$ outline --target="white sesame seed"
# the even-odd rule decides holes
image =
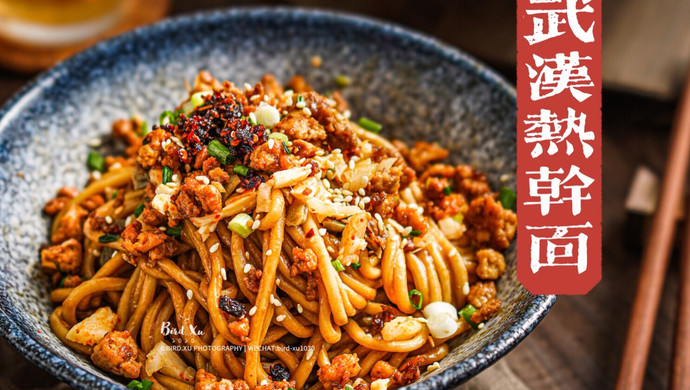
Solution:
[[[347,203],[351,202],[353,198],[352,195],[348,195],[342,200]]]
[[[282,305],[283,304],[279,301],[281,300],[276,299],[273,303],[276,307],[281,307]]]
[[[327,232],[327,229],[323,228],[320,228],[319,231],[318,231],[321,236],[325,236]]]
[[[267,385],[269,384],[269,380],[267,379],[265,379],[261,381],[260,385],[263,386]]]
[[[249,257],[250,255],[248,251],[245,251],[244,255],[245,253],[245,257]]]
[[[111,216],[106,216],[105,218],[105,222],[108,224],[112,224],[113,221]]]
[[[328,189],[331,188],[331,184],[329,180],[325,179],[322,179],[322,182],[324,186]]]
[[[366,183],[367,182],[369,181],[369,177],[365,175],[364,177],[363,175],[363,179]]]
[[[215,253],[218,249],[220,245],[219,243],[216,243],[209,248],[209,253]]]
[[[286,315],[279,315],[275,317],[277,322],[282,322],[286,317]]]
[[[165,226],[161,226],[160,225],[159,230],[164,231],[168,230],[167,229],[167,227]]]
[[[89,141],[88,140],[88,145],[95,148],[101,146],[102,142],[100,138],[94,138]]]
[[[268,102],[269,100],[269,99],[268,95],[264,95],[263,98],[264,102]]]
[[[244,88],[248,91],[253,89],[251,85],[249,83],[245,82],[244,84]]]
[[[311,116],[311,111],[308,107],[304,107],[302,111],[306,114],[306,115]]]
[[[261,96],[257,94],[256,95],[252,95],[250,98],[251,101],[254,101],[260,99]]]
[[[91,174],[92,178],[95,180],[100,180],[102,176],[100,171],[93,171]]]
[[[252,269],[252,265],[250,264],[245,264],[244,269],[243,268],[244,273],[248,273]]]
[[[298,303],[296,307],[297,307],[297,309],[298,313],[302,313],[303,311],[303,306],[302,308],[301,304]]]
[[[249,314],[251,316],[253,316],[257,311],[258,310],[256,306],[254,306],[250,309]]]
[[[366,196],[362,198],[362,202],[366,204],[370,202],[371,200],[372,199],[368,196]]]
[[[481,323],[477,325],[478,330],[479,329],[482,329],[484,327],[484,323]]]
[[[352,170],[355,168],[355,161],[351,159],[350,160],[348,164],[349,169]]]
[[[273,304],[275,301],[275,297],[272,293],[269,298],[270,303]]]
[[[195,179],[202,182],[206,185],[208,185],[210,182],[209,178],[205,176],[201,175],[197,176],[196,175]]]
[[[255,230],[259,228],[261,224],[260,220],[256,219],[258,220],[254,220],[252,224],[252,229]]]
[[[462,291],[464,295],[468,295],[470,291],[470,287],[468,282],[465,282],[463,286],[463,290]]]
[[[275,142],[276,141],[272,138],[271,137],[268,141],[268,147],[269,149],[273,149]]]
[[[335,249],[333,247],[329,246],[327,246],[327,249],[329,253],[335,253]]]
[[[366,194],[365,190],[363,189],[365,188],[361,188],[358,190],[358,194],[362,196],[365,196]]]
[[[93,255],[96,256],[100,256],[101,252],[99,250],[95,249],[93,249],[92,252]],[[112,252],[115,253],[117,252]]]
[[[343,116],[345,119],[349,119],[351,116],[351,112],[350,110],[346,110],[343,112]]]
[[[458,254],[457,250],[454,248],[449,251],[448,256],[454,257],[455,256]]]
[[[191,300],[193,297],[193,291],[190,289],[188,289],[186,293],[188,300]]]
[[[343,195],[349,196],[347,195],[353,195],[353,193],[347,189],[344,188],[340,191],[344,194]]]
[[[271,251],[273,250],[269,249],[266,251],[266,256],[271,256],[273,252]]]
[[[110,259],[111,258],[112,258],[116,256],[118,252],[119,251],[114,251],[111,255]]]
[[[275,282],[278,287],[282,282],[282,280],[280,279],[276,279],[276,282]]]
[[[439,362],[435,362],[427,367],[427,371],[430,372],[432,372],[440,368],[440,366]]]
[[[221,268],[221,275],[223,279],[227,281],[227,273],[225,269],[226,268]]]

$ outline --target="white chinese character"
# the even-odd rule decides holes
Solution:
[[[559,36],[566,32],[560,30],[560,25],[567,23],[575,36],[583,42],[588,43],[594,42],[594,35],[593,33],[594,21],[589,27],[586,32],[581,26],[578,18],[578,13],[587,13],[592,14],[595,10],[588,4],[591,0],[582,0],[583,7],[578,9],[578,0],[566,0],[566,9],[549,9],[527,10],[527,15],[533,15],[532,19],[533,25],[533,34],[524,37],[531,45],[537,43]],[[530,4],[536,4],[561,3],[561,0],[530,0]],[[565,14],[565,19],[562,15]]]
[[[524,202],[523,205],[539,205],[542,216],[548,215],[552,204],[562,204],[566,201],[570,201],[572,215],[579,215],[581,211],[581,206],[582,200],[591,200],[591,193],[583,194],[582,190],[589,187],[595,180],[583,174],[578,166],[571,166],[568,174],[562,181],[559,177],[551,175],[564,175],[564,170],[560,168],[555,171],[551,171],[547,166],[543,166],[537,171],[529,171],[525,173],[531,175],[539,175],[539,178],[529,178],[529,196],[532,198],[538,198],[538,201]],[[569,192],[570,196],[561,197],[561,187]]]
[[[526,135],[525,142],[535,144],[531,153],[532,157],[539,157],[543,152],[542,142],[548,142],[547,154],[552,155],[558,152],[558,144],[564,142],[566,146],[566,154],[570,155],[574,152],[574,147],[568,139],[571,135],[577,135],[581,144],[584,156],[588,159],[593,152],[593,148],[584,141],[594,140],[594,132],[585,130],[586,116],[584,112],[577,116],[574,109],[568,107],[568,116],[564,119],[558,119],[556,114],[547,109],[541,109],[540,114],[528,115],[524,123],[531,126],[525,130]],[[561,132],[563,125],[561,124],[565,124],[565,130]]]
[[[529,79],[535,79],[530,84],[531,93],[530,98],[534,101],[557,95],[568,89],[574,98],[581,102],[589,98],[592,94],[581,91],[581,88],[594,87],[594,84],[588,74],[588,68],[580,63],[581,60],[592,60],[590,56],[580,57],[578,51],[572,51],[568,56],[564,53],[557,53],[555,58],[545,59],[533,54],[535,69],[527,63]],[[553,68],[548,64],[554,64]]]
[[[588,221],[583,225],[557,226],[525,226],[529,230],[553,230],[554,232],[550,237],[539,237],[532,234],[530,250],[531,258],[531,269],[533,273],[537,273],[541,267],[566,266],[576,266],[579,275],[587,270],[587,246],[588,236],[583,233],[568,236],[568,229],[578,229],[591,228],[592,226]],[[543,241],[545,244],[545,249],[542,245]],[[545,254],[545,260],[541,254]]]

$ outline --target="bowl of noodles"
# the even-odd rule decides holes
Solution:
[[[515,91],[503,79],[462,52],[403,28],[356,16],[302,9],[238,9],[173,19],[103,42],[55,67],[26,86],[0,112],[0,333],[33,362],[76,388],[197,389],[336,389],[453,388],[489,366],[519,343],[547,313],[556,297],[531,295],[517,280],[515,246]]]

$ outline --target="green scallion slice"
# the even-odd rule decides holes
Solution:
[[[334,80],[335,84],[340,88],[348,87],[351,83],[351,79],[346,75],[338,75]]]
[[[216,158],[221,164],[226,165],[231,163],[234,161],[234,157],[231,154],[230,150],[223,144],[217,140],[212,140],[209,144],[207,148],[207,153],[212,156]]]
[[[273,131],[269,136],[269,137],[281,142],[288,142],[289,140],[287,136],[287,135],[284,134],[279,132]]]
[[[182,227],[181,225],[178,225],[174,227],[167,227],[166,231],[165,232],[168,236],[175,237],[181,237]]]
[[[420,310],[421,310],[423,302],[423,294],[419,291],[415,289],[413,289],[408,293],[410,303],[415,309]],[[416,296],[418,297],[418,301],[416,304],[413,298],[415,297]]]
[[[464,219],[464,215],[462,213],[458,213],[453,216],[453,220],[454,220],[459,223],[462,224]]]
[[[354,390],[354,388],[350,385],[346,385],[345,388],[345,390]]]
[[[235,216],[228,224],[228,228],[239,235],[243,238],[246,238],[255,231],[252,229],[253,219],[249,215],[244,213],[240,213]]]
[[[514,210],[516,203],[516,192],[511,189],[506,187],[502,187],[499,193],[498,200],[502,205],[504,209],[510,210]]]
[[[304,102],[304,96],[300,95],[298,95],[296,99],[297,104],[298,103],[300,103]]]
[[[168,110],[167,110],[160,114],[159,118],[159,122],[160,126],[163,126],[167,124],[176,125],[178,124],[178,115]]]
[[[205,101],[206,96],[212,95],[214,93],[211,91],[201,91],[203,92],[198,92],[193,94],[190,98],[190,101],[195,108],[201,106]]]
[[[411,230],[409,235],[412,236],[416,237],[420,236],[422,232],[419,230],[414,229],[412,230]]]
[[[459,313],[462,318],[474,329],[478,329],[478,324],[475,323],[470,319],[473,313],[477,311],[476,307],[470,304],[467,304],[466,306],[461,309]]]
[[[345,269],[341,262],[337,259],[331,262],[336,271],[340,272],[345,270]]]
[[[233,167],[233,172],[241,176],[245,176],[247,175],[249,171],[249,167],[237,164]]]
[[[134,209],[134,213],[133,211],[135,217],[139,217],[142,213],[144,211],[145,205],[146,204],[142,203]]]
[[[446,196],[449,196],[451,194],[451,190],[452,190],[450,186],[448,186],[444,188],[443,191]]]
[[[281,143],[283,148],[286,153],[286,154],[290,155],[292,154],[290,150],[285,141],[282,141]]]
[[[137,380],[133,380],[131,381],[127,384],[127,388],[134,390],[150,390],[153,384],[153,382],[144,379],[141,381]]]
[[[139,127],[139,132],[142,137],[146,136],[149,132],[149,128],[147,123],[146,121],[142,121]]]
[[[90,151],[87,160],[87,164],[88,168],[92,171],[105,172],[106,166],[105,158],[98,153],[94,151]]]
[[[361,263],[355,263],[351,264],[351,265],[354,270],[358,270],[361,266]]]
[[[118,193],[118,191],[115,191],[111,196],[111,200],[115,199],[117,197]]]
[[[366,130],[377,134],[381,131],[382,127],[382,125],[370,119],[365,117],[361,117],[358,121],[358,125]]]
[[[109,234],[103,234],[98,238],[99,243],[107,243],[117,241],[120,237],[119,235]]]
[[[165,184],[171,181],[172,181],[172,177],[173,173],[172,169],[166,166],[164,166],[162,170],[162,184]]]

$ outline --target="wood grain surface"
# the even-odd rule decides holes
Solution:
[[[515,350],[463,386],[462,390],[544,389],[582,390],[607,389],[614,387],[635,288],[639,274],[642,245],[640,220],[630,218],[625,212],[624,201],[636,167],[644,164],[659,172],[663,169],[674,106],[674,102],[663,102],[605,90],[603,114],[603,193],[603,280],[587,296],[562,296],[543,322]],[[382,1],[354,0],[338,4],[315,0],[300,0],[274,3],[308,6],[335,7],[387,19],[434,35],[481,58],[514,81],[515,20],[513,2],[504,0],[468,1]],[[676,305],[678,262],[674,251],[664,288],[645,378],[645,389],[668,389]],[[62,389],[68,388],[25,360],[4,341],[0,339],[0,389]],[[254,5],[255,1],[203,0],[189,2],[173,1],[172,13],[180,13],[211,7],[238,5]],[[30,78],[0,71],[0,104]],[[604,18],[608,18],[605,10],[614,8],[613,4],[631,0],[606,0]]]

